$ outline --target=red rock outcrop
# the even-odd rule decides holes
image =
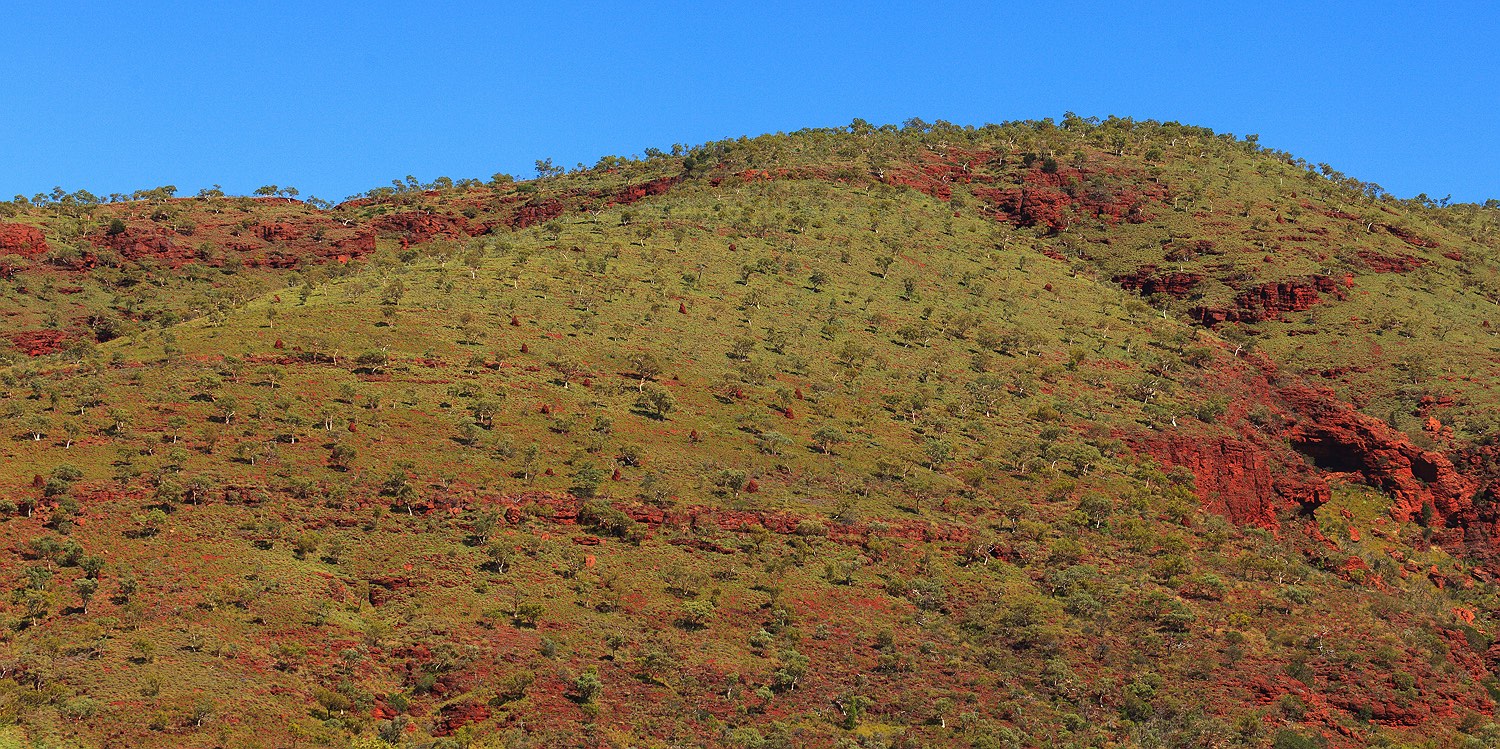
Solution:
[[[374,252],[376,239],[375,221],[362,226],[352,221],[339,221],[322,214],[296,215],[262,223],[246,225],[233,214],[204,213],[193,216],[194,222],[187,226],[177,227],[125,220],[131,215],[123,214],[114,229],[94,235],[90,241],[94,246],[112,251],[125,261],[154,260],[177,268],[192,261],[216,267],[237,261],[249,267],[289,268],[312,262],[345,262]],[[98,257],[86,254],[73,268],[79,271],[97,264]],[[439,217],[439,223],[446,227],[452,218]]]
[[[1265,378],[1246,378],[1242,395],[1279,413],[1275,426],[1254,428],[1245,423],[1238,435],[1206,437],[1178,431],[1124,437],[1133,449],[1152,456],[1165,465],[1191,470],[1204,507],[1236,521],[1274,529],[1278,515],[1294,510],[1309,514],[1331,497],[1326,477],[1335,476],[1376,487],[1391,495],[1389,514],[1398,521],[1420,521],[1433,529],[1433,538],[1441,543],[1463,544],[1487,557],[1495,553],[1500,533],[1500,501],[1500,447],[1487,454],[1472,450],[1456,463],[1444,455],[1417,447],[1404,433],[1340,400],[1332,391],[1303,385],[1273,388]]]
[[[1147,218],[1142,208],[1147,200],[1161,200],[1166,190],[1143,181],[1131,186],[1114,184],[1121,171],[1107,167],[1087,171],[1069,167],[1044,168],[1044,162],[1031,163],[1017,176],[998,176],[993,170],[1006,164],[1001,153],[945,148],[925,153],[919,161],[898,164],[877,173],[877,179],[884,184],[911,188],[943,201],[953,199],[953,185],[975,185],[969,191],[986,204],[985,211],[995,219],[1024,227],[1041,227],[1056,232],[1066,228],[1076,214],[1112,221],[1142,222]],[[812,174],[799,172],[796,177],[847,181],[849,176],[835,173]],[[781,173],[751,171],[741,176],[747,180],[781,178]]]
[[[1438,243],[1420,236],[1410,230],[1398,226],[1390,225],[1383,225],[1387,232],[1408,244],[1416,247],[1427,248],[1433,248],[1438,247]]]
[[[1089,172],[1068,168],[1047,171],[1040,166],[1034,166],[1022,174],[1022,186],[1009,188],[973,188],[971,192],[988,203],[998,218],[1023,227],[1038,226],[1057,232],[1068,227],[1072,215],[1091,216],[1111,222],[1140,223],[1148,219],[1142,208],[1147,200],[1160,200],[1166,192],[1158,186],[1135,187],[1115,186],[1095,178],[1110,176],[1109,172]]]
[[[1358,250],[1356,254],[1364,265],[1374,273],[1407,273],[1429,263],[1425,259],[1406,254],[1387,255],[1371,250]]]
[[[24,224],[0,222],[0,255],[11,254],[29,257],[35,257],[46,253],[50,249],[42,231],[36,227]]]
[[[303,232],[297,227],[291,224],[278,222],[259,225],[257,229],[259,235],[266,242],[286,241],[302,238]]]
[[[1179,298],[1187,296],[1204,279],[1200,274],[1183,272],[1171,272],[1158,275],[1156,266],[1147,264],[1133,273],[1114,276],[1111,281],[1130,291],[1137,291],[1143,295],[1164,294]]]
[[[178,265],[197,259],[197,251],[184,243],[180,245],[174,238],[175,232],[163,227],[128,227],[121,231],[105,234],[96,240],[97,245],[111,249],[127,260],[155,259]]]
[[[15,348],[29,356],[40,356],[57,352],[62,350],[73,337],[65,331],[48,329],[16,332],[10,335],[9,339]]]
[[[1320,292],[1341,299],[1345,296],[1344,286],[1336,279],[1326,276],[1314,276],[1308,278],[1264,283],[1242,292],[1236,298],[1234,308],[1225,308],[1201,306],[1189,311],[1190,316],[1201,324],[1211,327],[1226,322],[1242,322],[1251,323],[1278,319],[1283,313],[1304,311],[1321,301]]]
[[[1114,222],[1123,221],[1138,224],[1146,219],[1142,209],[1143,197],[1130,189],[1105,192],[1085,192],[1076,195],[1077,185],[1069,185],[1065,188],[1027,185],[1020,188],[995,189],[985,188],[974,188],[974,195],[988,203],[995,217],[1018,227],[1041,227],[1054,231],[1066,230],[1073,215],[1092,216]]]
[[[1264,311],[1269,318],[1283,312],[1305,311],[1319,301],[1319,290],[1315,284],[1302,281],[1288,281],[1284,282],[1263,284],[1241,294],[1237,299],[1241,308],[1245,308]],[[1331,291],[1331,287],[1323,290]]]
[[[359,257],[374,252],[376,248],[376,234],[371,231],[363,231],[348,238],[334,241],[331,246],[333,250],[324,256],[348,256]],[[347,262],[346,258],[341,262]]]
[[[1446,456],[1414,446],[1403,433],[1337,399],[1331,391],[1300,386],[1278,390],[1277,397],[1295,417],[1284,433],[1295,449],[1305,455],[1321,470],[1355,477],[1389,493],[1393,499],[1391,515],[1405,522],[1429,513],[1431,525],[1457,527],[1478,519],[1471,501],[1478,488],[1476,481],[1460,473]]]
[[[1274,529],[1279,526],[1277,514],[1291,507],[1309,513],[1329,499],[1330,491],[1326,482],[1305,467],[1278,457],[1274,449],[1250,439],[1223,437],[1206,439],[1177,433],[1170,433],[1132,440],[1134,448],[1145,451],[1167,466],[1186,468],[1194,474],[1196,491],[1205,508],[1239,523]]]
[[[952,198],[952,185],[988,181],[974,173],[974,167],[992,162],[1004,163],[996,153],[987,151],[970,151],[955,149],[946,149],[942,151],[926,152],[918,163],[900,165],[880,173],[882,183],[909,187],[946,202]]]
[[[993,206],[1010,222],[1022,227],[1040,226],[1055,231],[1066,229],[1069,223],[1066,213],[1072,202],[1067,194],[1048,188],[1032,189],[1022,188],[995,191],[986,196],[991,200]]]
[[[674,176],[657,179],[625,187],[613,194],[611,202],[618,204],[630,204],[647,197],[665,194],[682,180],[682,176]]]
[[[543,223],[559,216],[565,211],[565,206],[560,200],[543,200],[530,202],[517,207],[508,224],[513,228],[519,229]]]
[[[410,242],[416,243],[427,242],[438,236],[457,237],[470,235],[468,223],[465,217],[416,211],[408,211],[379,216],[369,223],[377,231],[393,233]]]
[[[440,716],[432,732],[434,736],[450,736],[459,729],[470,724],[483,722],[491,718],[491,710],[483,704],[471,702],[461,702],[445,706],[440,712]]]

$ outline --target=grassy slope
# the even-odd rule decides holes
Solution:
[[[1248,369],[1207,334],[1116,289],[1107,278],[1158,258],[1143,249],[1165,234],[1249,235],[1257,210],[1224,228],[1162,204],[1144,224],[1081,222],[1058,234],[995,223],[960,192],[956,205],[912,190],[835,181],[843,164],[870,158],[836,137],[769,138],[727,158],[723,172],[812,164],[819,172],[770,181],[697,179],[638,205],[566,213],[555,224],[471,240],[484,256],[470,268],[453,242],[424,243],[398,262],[394,243],[341,278],[319,279],[305,303],[291,287],[209,317],[104,343],[94,358],[19,363],[6,383],[18,423],[44,411],[47,438],[4,445],[4,480],[19,500],[63,462],[81,468],[76,512],[16,514],[0,526],[12,554],[11,588],[26,588],[26,567],[52,569],[45,615],[27,627],[24,592],[10,605],[6,655],[26,675],[0,690],[0,703],[35,738],[168,746],[283,746],[294,734],[339,743],[349,735],[445,733],[444,715],[483,718],[461,730],[496,742],[830,744],[842,738],[952,745],[1268,744],[1288,729],[1345,744],[1476,735],[1491,709],[1481,662],[1493,592],[1401,574],[1388,552],[1460,579],[1470,562],[1408,545],[1413,529],[1390,528],[1378,493],[1347,486],[1318,515],[1335,548],[1309,540],[1290,517],[1278,537],[1200,514],[1180,472],[1166,475],[1128,452],[1116,436],[1174,416],[1189,434],[1224,434],[1206,394]],[[1365,323],[1319,325],[1309,336],[1284,337],[1289,321],[1262,325],[1261,347],[1283,362],[1336,363]],[[65,551],[35,554],[26,542],[62,532],[107,562],[86,615],[71,585],[82,573]],[[632,354],[653,353],[675,407],[662,420],[642,414]],[[602,189],[672,173],[657,162],[548,181],[542,191]],[[1228,187],[1273,199],[1277,168],[1226,149]],[[1307,248],[1239,260],[1269,278],[1332,271]],[[1477,322],[1458,335],[1400,337],[1385,356],[1484,343]],[[1453,295],[1443,264],[1427,290],[1404,276],[1359,277],[1356,291],[1394,282],[1420,303]],[[603,472],[598,494],[635,521],[597,508],[571,523],[587,465]],[[101,402],[84,408],[78,444],[64,448],[62,425],[93,382],[103,383]],[[1206,170],[1183,155],[1164,154],[1156,178],[1169,184]],[[1316,308],[1308,318],[1365,317],[1374,294]],[[1372,413],[1404,394],[1391,378],[1347,383],[1373,394]],[[442,211],[488,200],[471,190],[420,198]],[[1341,570],[1352,555],[1384,574],[1383,590]],[[492,425],[464,434],[473,405],[500,400]],[[903,164],[924,165],[919,137],[891,136]],[[348,470],[328,468],[332,444],[354,448]],[[592,702],[575,687],[591,668],[604,686]],[[825,454],[813,436],[828,427],[845,436]],[[1133,396],[1145,382],[1163,394],[1149,407]],[[115,595],[127,573],[139,581],[133,596]],[[514,615],[540,605],[535,627]],[[883,279],[875,259],[896,258]],[[1208,303],[1233,295],[1211,285]],[[1453,608],[1479,613],[1467,627]]]

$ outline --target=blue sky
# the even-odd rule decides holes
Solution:
[[[1078,113],[1181,121],[1239,134],[1260,133],[1262,143],[1380,184],[1397,194],[1479,201],[1500,194],[1500,4],[1461,1],[1442,3],[905,2],[729,3],[422,3],[369,1],[360,3],[142,2],[6,3],[0,87],[0,197],[64,187],[105,193],[173,183],[186,193],[214,183],[241,194],[272,182],[332,200],[403,177],[486,177],[499,170],[530,177],[533,160],[547,156],[562,164],[732,136],[848,123],[853,118],[895,123],[912,116],[975,124]]]

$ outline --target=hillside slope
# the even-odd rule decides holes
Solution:
[[[1377,188],[1198,127],[1068,118],[1061,124],[853,126],[715,143],[526,181],[403,183],[332,206],[280,198],[174,197],[165,189],[103,204],[82,193],[3,205],[0,311],[15,349],[0,377],[10,440],[0,446],[0,584],[0,723],[43,746],[1277,746],[1489,746],[1496,742],[1494,395],[1497,208],[1393,200]]]

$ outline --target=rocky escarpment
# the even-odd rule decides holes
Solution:
[[[975,196],[985,201],[996,219],[1021,227],[1039,227],[1055,233],[1068,228],[1077,217],[1084,216],[1112,223],[1142,223],[1148,219],[1144,206],[1149,202],[1160,202],[1166,191],[1153,185],[1151,189],[1111,185],[1095,179],[1099,174],[1086,174],[1079,170],[1062,168],[1051,171],[1041,166],[1035,166],[1022,173],[1019,186],[996,188],[975,187],[970,190]]]
[[[1197,493],[1205,508],[1238,523],[1273,529],[1279,526],[1278,515],[1290,509],[1310,514],[1330,498],[1330,487],[1322,478],[1267,442],[1243,437],[1205,438],[1179,434],[1161,434],[1135,441],[1135,445],[1166,465],[1184,468],[1192,472]]]
[[[1344,475],[1383,489],[1392,496],[1391,515],[1401,521],[1418,520],[1462,535],[1464,527],[1481,521],[1472,501],[1479,488],[1480,480],[1462,473],[1449,458],[1439,453],[1419,448],[1403,433],[1337,399],[1331,391],[1307,387],[1282,388],[1276,395],[1295,419],[1283,432],[1290,445],[1323,472]]]
[[[1355,253],[1359,260],[1371,273],[1407,273],[1428,264],[1427,260],[1408,254],[1403,253],[1392,255],[1385,254],[1371,250],[1359,250]]]
[[[29,356],[39,356],[55,353],[64,349],[72,338],[71,334],[61,330],[46,329],[38,330],[21,331],[10,334],[8,338],[11,344],[16,350]]]
[[[1052,159],[1023,154],[944,147],[924,152],[919,160],[887,168],[877,168],[875,176],[882,183],[916,190],[943,201],[954,200],[954,187],[963,184],[980,203],[981,213],[995,220],[1020,227],[1035,227],[1054,233],[1064,230],[1081,219],[1092,219],[1111,224],[1149,221],[1148,205],[1161,203],[1167,193],[1165,188],[1118,164],[1087,169],[1061,165]],[[843,173],[811,175],[842,182],[859,176]],[[776,172],[764,171],[761,178],[781,178]]]
[[[1143,295],[1164,294],[1178,298],[1187,297],[1203,280],[1203,276],[1197,273],[1181,272],[1158,273],[1156,265],[1146,265],[1132,273],[1116,275],[1111,280],[1125,290],[1138,292]]]
[[[1310,515],[1331,496],[1327,479],[1333,476],[1379,488],[1391,496],[1390,515],[1401,522],[1416,521],[1433,528],[1435,541],[1464,544],[1487,553],[1490,540],[1496,537],[1495,505],[1485,497],[1500,494],[1493,483],[1485,490],[1485,479],[1464,471],[1445,455],[1416,446],[1405,434],[1339,400],[1331,391],[1303,385],[1274,390],[1267,399],[1281,414],[1275,425],[1263,430],[1243,428],[1238,435],[1209,437],[1178,432],[1149,434],[1129,440],[1133,446],[1169,466],[1191,470],[1204,507],[1239,522],[1275,529],[1279,515],[1292,512]]]
[[[1284,313],[1306,311],[1319,302],[1323,293],[1342,300],[1352,279],[1339,280],[1328,276],[1313,276],[1306,278],[1259,284],[1238,294],[1232,307],[1198,306],[1189,311],[1190,316],[1199,323],[1211,327],[1227,322],[1253,323],[1278,319]]]
[[[102,235],[96,242],[98,246],[112,250],[127,260],[151,259],[168,262],[175,267],[198,258],[198,252],[185,239],[180,242],[178,232],[167,227],[151,226],[127,226],[123,225]]]
[[[25,224],[0,222],[0,255],[20,255],[26,257],[36,257],[44,254],[50,249],[42,231],[36,227]]]
[[[661,178],[627,186],[618,190],[610,196],[607,204],[611,205],[616,204],[627,205],[649,197],[665,194],[684,180],[682,176],[674,176]]]
[[[204,213],[192,224],[172,225],[134,217],[117,219],[108,228],[88,237],[93,248],[66,263],[75,270],[85,270],[101,263],[109,253],[128,261],[154,261],[176,268],[194,262],[217,267],[234,261],[249,266],[284,268],[329,261],[345,262],[375,251],[376,234],[372,227],[346,224],[324,216],[296,216],[281,220],[252,223],[234,219],[231,215]]]
[[[409,243],[423,243],[439,237],[460,238],[483,232],[484,228],[471,227],[466,217],[420,211],[406,211],[378,216],[369,223],[378,233],[394,235]]]

